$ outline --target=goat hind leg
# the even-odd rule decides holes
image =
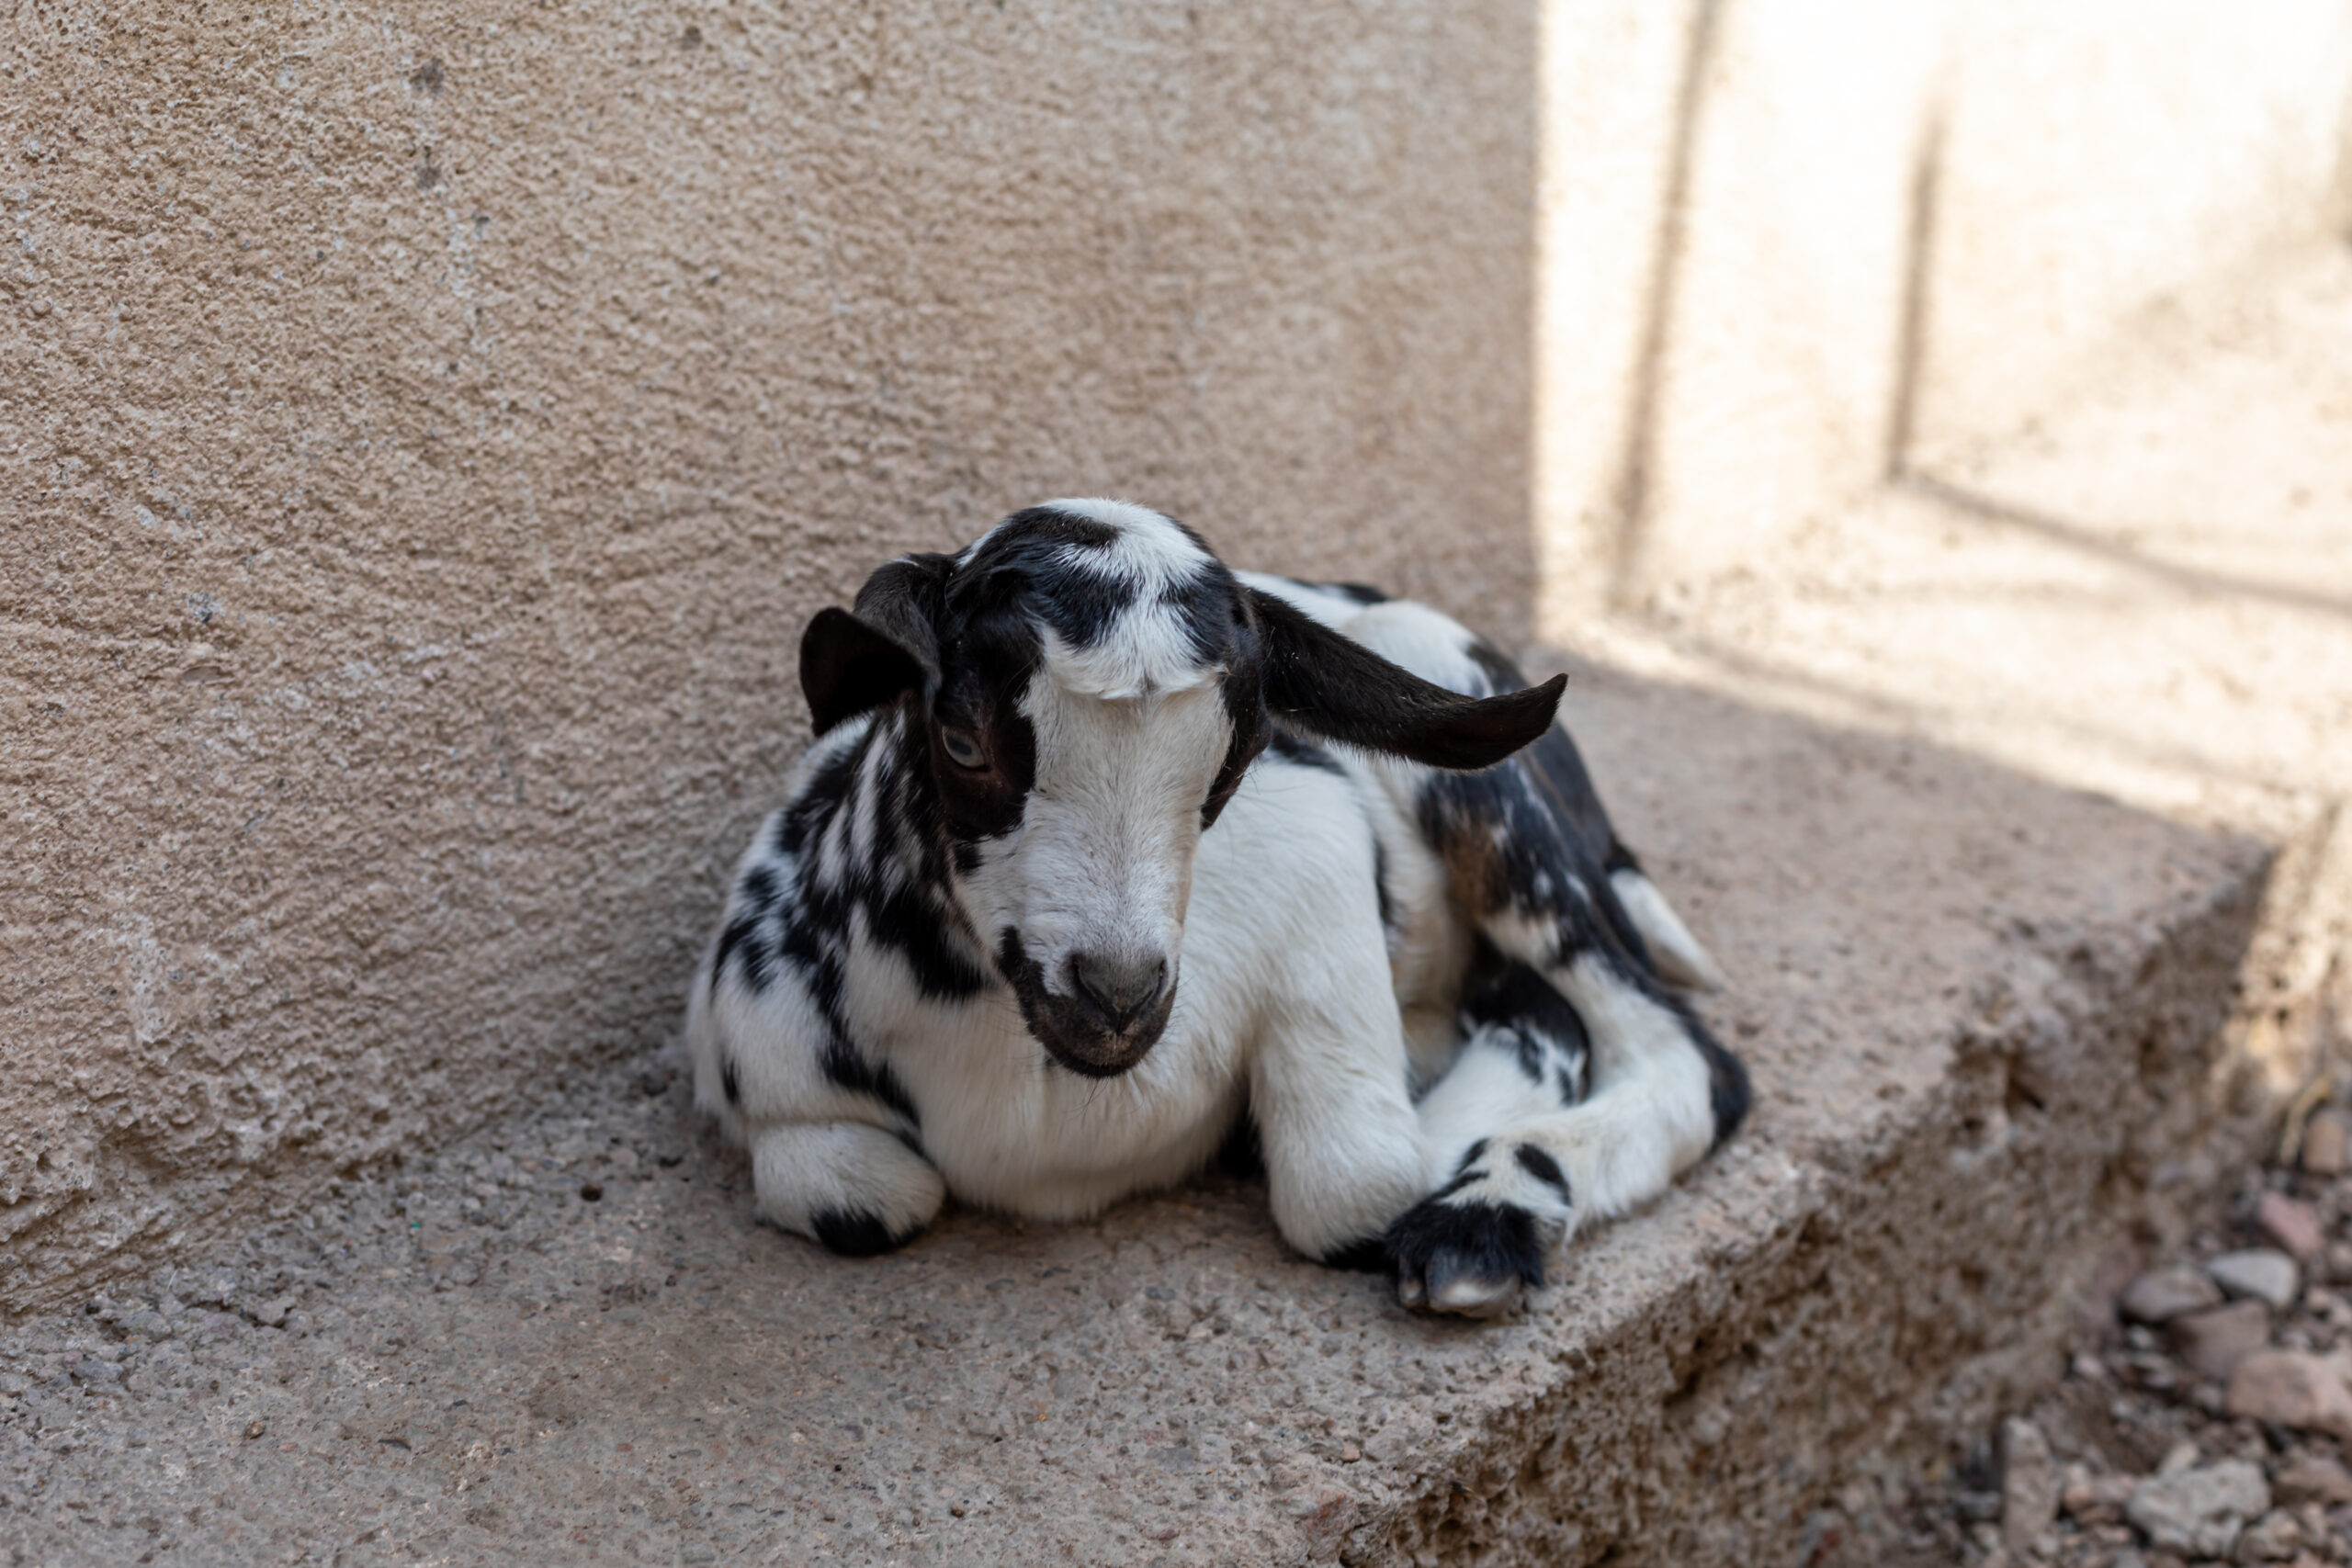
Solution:
[[[1615,1217],[1657,1195],[1727,1135],[1746,1108],[1746,1074],[1688,1012],[1663,999],[1599,953],[1587,953],[1552,975],[1589,1032],[1594,1088],[1579,1103],[1554,1109],[1521,1086],[1515,1106],[1510,1093],[1515,1043],[1498,1026],[1473,1036],[1453,1073],[1431,1091],[1423,1108],[1428,1137],[1466,1144],[1453,1179],[1398,1220],[1388,1235],[1405,1303],[1476,1316],[1509,1312],[1525,1289],[1544,1283],[1545,1257],[1589,1219]]]

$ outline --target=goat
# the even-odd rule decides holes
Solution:
[[[1435,610],[1361,589],[1232,572],[1191,529],[1137,505],[1089,499],[1019,511],[957,554],[910,554],[876,570],[849,609],[820,610],[801,640],[800,674],[817,738],[747,852],[691,992],[687,1030],[697,1103],[748,1148],[762,1214],[842,1254],[874,1255],[908,1242],[946,1198],[1045,1220],[1071,1220],[1197,1172],[1243,1123],[1254,1124],[1276,1227],[1303,1255],[1342,1267],[1393,1268],[1406,1305],[1476,1315],[1509,1312],[1565,1238],[1654,1196],[1733,1132],[1747,1106],[1747,1077],[1681,996],[1713,978],[1712,961],[1618,840],[1556,708],[1566,677],[1531,686],[1502,655]]]

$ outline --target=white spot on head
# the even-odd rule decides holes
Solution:
[[[1215,677],[1221,667],[1202,662],[1180,606],[1167,601],[1168,594],[1207,571],[1216,559],[1166,515],[1126,502],[1095,498],[1056,500],[1044,504],[1052,510],[1114,528],[1119,536],[1108,547],[1069,545],[1057,553],[1057,563],[1123,585],[1134,592],[1134,604],[1093,648],[1073,649],[1047,629],[1045,640],[1046,661],[1059,683],[1073,693],[1115,700],[1191,689]]]

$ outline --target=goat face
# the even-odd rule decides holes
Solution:
[[[1015,995],[1029,1030],[1061,1066],[1091,1077],[1116,1076],[1139,1062],[1161,1035],[1176,999],[1183,926],[1196,848],[1276,723],[1447,767],[1487,766],[1547,727],[1563,682],[1478,702],[1429,685],[1272,599],[1242,587],[1196,535],[1160,514],[1114,501],[1065,501],[1015,513],[959,554],[902,557],[869,578],[854,612],[821,611],[802,639],[802,680],[818,732],[886,704],[901,712],[898,831],[942,834],[950,897]]]

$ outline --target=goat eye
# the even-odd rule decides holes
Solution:
[[[951,761],[961,768],[976,770],[985,765],[985,757],[976,739],[968,732],[952,728],[943,728],[940,733],[942,746]]]

